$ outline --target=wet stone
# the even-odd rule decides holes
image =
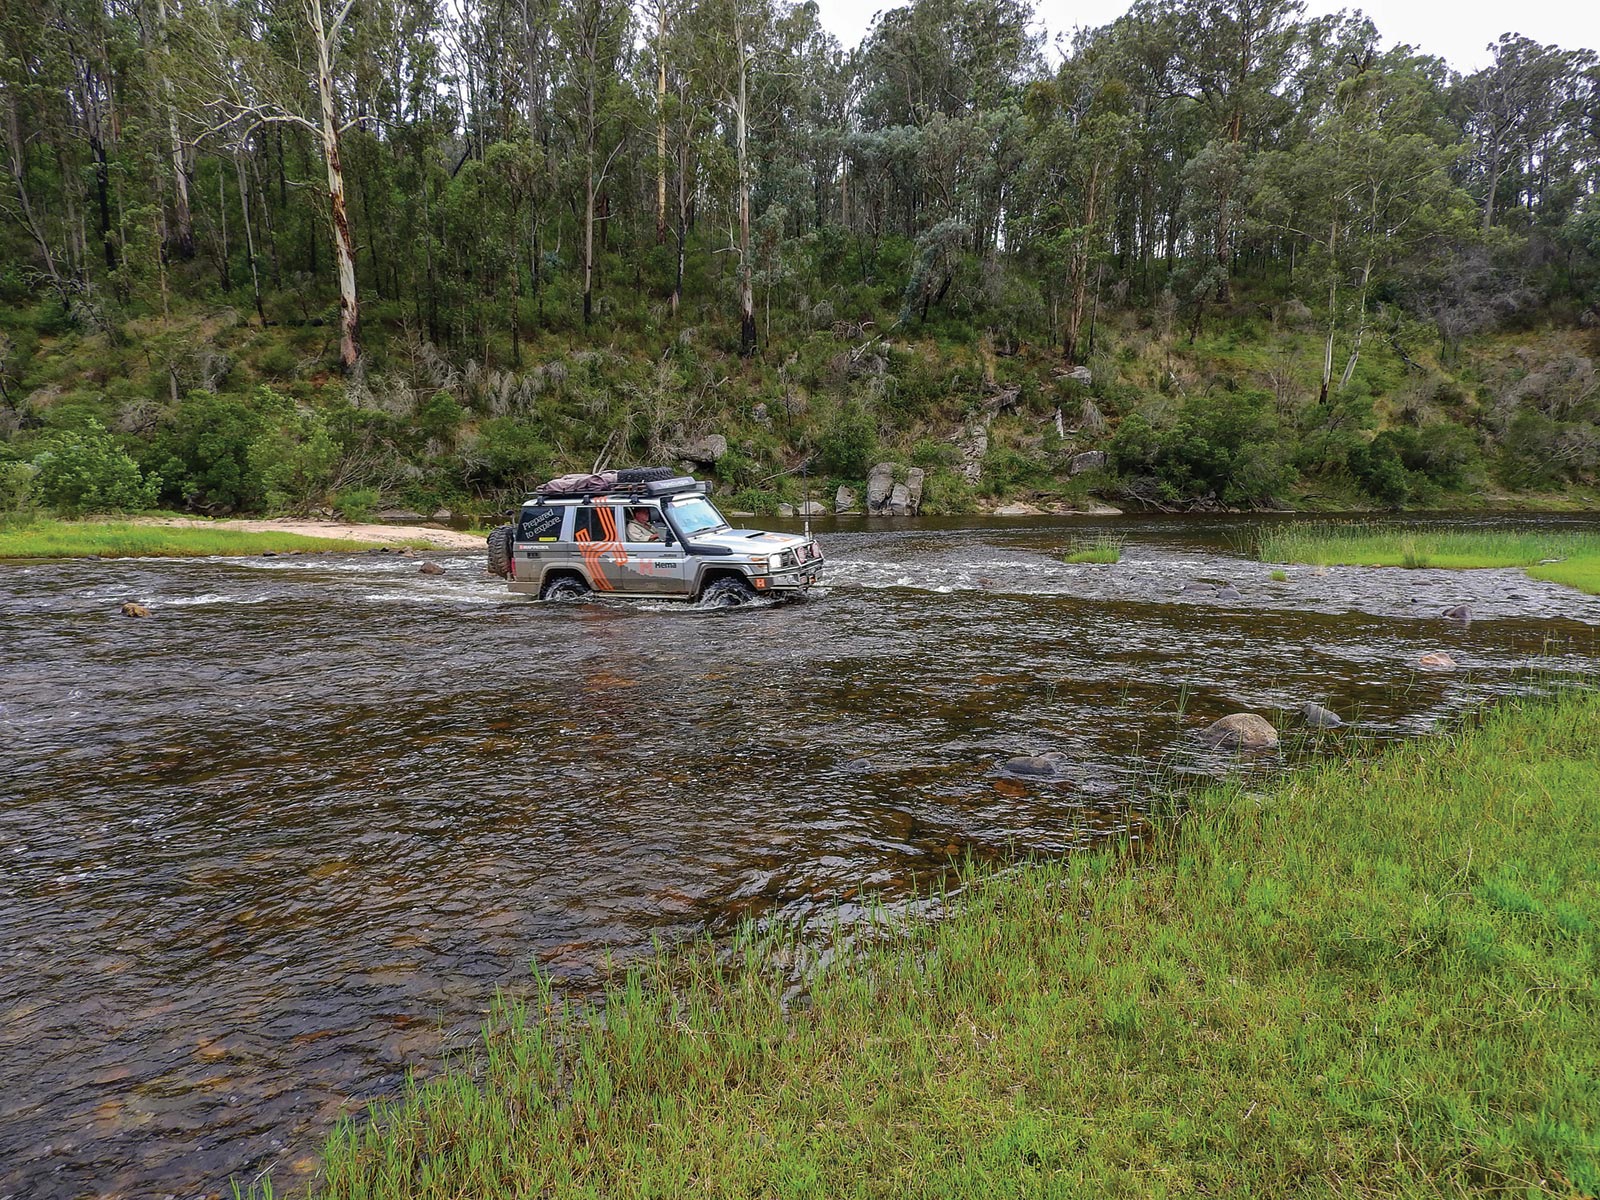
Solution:
[[[1456,669],[1458,665],[1450,654],[1443,652],[1432,652],[1422,655],[1418,661],[1419,665],[1425,668],[1434,670],[1447,671]]]
[[[1221,718],[1201,733],[1201,739],[1216,748],[1248,750],[1264,750],[1276,747],[1279,740],[1276,729],[1264,718],[1254,713],[1236,713]]]
[[[148,607],[133,601],[126,601],[120,607],[120,613],[125,616],[139,618],[148,618],[151,614]]]
[[[432,576],[443,575],[446,571],[439,563],[428,561],[421,564],[419,568],[419,573]]]
[[[1300,706],[1300,712],[1305,723],[1312,728],[1323,729],[1339,728],[1345,724],[1342,718],[1331,710],[1315,702],[1307,701]]]
[[[1034,756],[1019,756],[1004,760],[998,770],[1007,775],[1034,778],[1048,778],[1058,776],[1062,771],[1067,761],[1067,756],[1059,752],[1051,752]]]
[[[1460,604],[1445,610],[1442,615],[1449,620],[1468,622],[1472,621],[1472,611],[1469,605]]]
[[[1244,600],[1243,593],[1231,585],[1224,585],[1217,590],[1215,597],[1219,602],[1239,602]]]

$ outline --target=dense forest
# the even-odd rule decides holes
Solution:
[[[859,482],[880,459],[925,469],[927,511],[962,511],[993,497],[1167,506],[1382,505],[1488,502],[1512,493],[1575,494],[1600,473],[1600,68],[1593,53],[1502,36],[1484,70],[1464,75],[1419,47],[1389,47],[1359,12],[1309,19],[1295,0],[1141,0],[1112,24],[1049,39],[1022,0],[921,0],[881,13],[859,47],[844,48],[820,25],[816,4],[767,0],[236,0],[6,0],[0,12],[0,125],[6,169],[0,215],[0,509],[371,510],[384,504],[484,514],[547,473],[608,462],[698,461],[738,508],[768,509],[800,487]]]

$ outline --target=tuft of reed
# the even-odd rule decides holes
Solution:
[[[40,520],[0,528],[0,558],[36,559],[93,556],[107,557],[246,556],[269,552],[356,551],[368,548],[371,543],[279,532],[248,532],[222,527],[173,527],[129,522]]]
[[[1257,534],[1256,556],[1261,562],[1455,569],[1518,567],[1532,577],[1564,584],[1600,595],[1600,533],[1506,529],[1470,529],[1367,523],[1307,522],[1266,527]]]
[[[1124,544],[1123,538],[1101,532],[1093,537],[1075,540],[1062,552],[1061,559],[1066,564],[1114,564],[1120,561]]]
[[[335,1129],[314,1194],[331,1200],[470,1197],[1174,1195],[1594,1195],[1600,1185],[1600,843],[1591,797],[1600,793],[1600,695],[1572,692],[1490,711],[1471,727],[1353,762],[1315,767],[1250,791],[1225,786],[1198,793],[1180,818],[1157,823],[1139,854],[1091,852],[1003,871],[972,869],[944,919],[885,923],[851,953],[818,956],[798,999],[785,968],[795,949],[782,933],[745,928],[722,954],[704,946],[662,955],[626,971],[596,1006],[570,1005],[542,978],[528,1001],[499,1000],[475,1055]]]

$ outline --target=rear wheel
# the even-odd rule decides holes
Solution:
[[[714,608],[724,608],[741,606],[752,602],[758,597],[755,592],[743,579],[726,576],[709,583],[702,593],[700,602],[703,607]]]
[[[487,536],[488,569],[494,574],[503,578],[509,577],[510,571],[514,526],[506,525],[493,529]]]
[[[589,594],[590,588],[581,580],[571,575],[561,575],[551,579],[544,584],[540,592],[540,599],[548,601],[579,599]]]

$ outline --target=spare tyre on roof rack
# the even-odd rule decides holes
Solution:
[[[661,481],[675,477],[678,473],[669,467],[656,467],[622,468],[614,473],[618,484],[644,483]]]

